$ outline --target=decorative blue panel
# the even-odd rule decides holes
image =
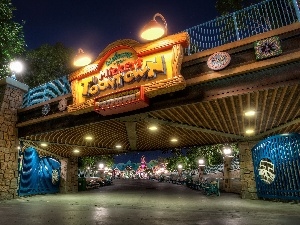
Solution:
[[[300,134],[293,133],[291,134],[277,135],[268,138],[258,143],[252,150],[252,154],[254,166],[254,171],[256,183],[258,197],[263,198],[279,199],[296,200],[300,200]]]
[[[23,154],[23,160],[21,160],[20,173],[19,192],[19,196],[23,196],[37,194],[55,193],[59,192],[60,173],[61,169],[59,161],[53,158],[49,157],[44,157],[40,158],[37,152],[34,148],[30,147],[25,150]]]
[[[23,100],[23,108],[31,106],[35,104],[41,103],[57,97],[65,95],[71,93],[71,89],[69,81],[67,76],[64,76],[57,79],[31,89],[24,95]]]

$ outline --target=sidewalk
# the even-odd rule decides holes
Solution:
[[[278,225],[294,225],[299,224],[300,218],[300,204],[285,203],[268,201],[254,200],[247,200],[241,199],[239,195],[225,193],[221,193],[221,196],[207,196],[198,191],[192,190],[182,185],[146,180],[113,180],[113,184],[97,189],[70,194],[65,194],[43,195],[4,201],[0,202],[0,225],[20,224],[25,225],[43,224],[56,225],[76,225],[93,224],[97,225],[104,224],[122,225],[147,224],[151,225],[160,224],[170,224],[174,225],[193,224],[201,224],[224,225],[232,224],[259,225],[263,224]]]

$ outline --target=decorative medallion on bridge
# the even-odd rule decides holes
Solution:
[[[254,47],[255,51],[256,59],[259,60],[279,55],[282,53],[282,50],[279,38],[278,36],[274,36],[263,40],[257,41],[254,43]]]
[[[260,179],[263,181],[268,184],[271,184],[274,180],[276,176],[275,173],[274,165],[272,161],[271,160],[267,158],[264,158],[260,161],[259,166],[259,170],[258,168]]]
[[[207,64],[210,69],[215,70],[220,70],[225,68],[230,63],[231,59],[230,55],[228,53],[224,52],[216,52],[208,58]]]
[[[67,107],[67,102],[66,98],[64,98],[60,100],[58,105],[58,109],[61,111],[64,111]]]
[[[49,104],[45,104],[42,109],[42,115],[45,116],[50,112],[50,105]]]

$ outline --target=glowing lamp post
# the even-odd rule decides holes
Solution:
[[[100,172],[100,176],[101,178],[103,174],[104,176],[104,165],[105,164],[101,163],[99,165],[99,172],[100,170],[99,174]]]
[[[146,24],[141,31],[141,38],[151,41],[151,40],[155,40],[167,34],[167,24],[165,19],[161,14],[157,13],[153,16],[153,19]],[[155,20],[156,17],[160,17],[164,24],[165,25],[163,25],[159,23]]]
[[[102,163],[99,164],[99,168],[101,171],[104,167],[104,164]]]
[[[23,64],[19,61],[12,61],[9,66],[9,67],[12,72],[12,76],[10,76],[14,79],[16,79],[16,73],[21,73],[23,70]]]
[[[232,154],[232,150],[230,146],[225,146],[223,147],[224,161],[223,171],[224,183],[224,189],[226,192],[230,192],[231,188],[231,182],[230,175],[229,170],[230,172],[231,162],[233,157]]]
[[[178,166],[178,173],[180,177],[182,175],[182,171],[183,167],[180,163]]]
[[[227,157],[231,157],[232,149],[230,147],[226,146],[223,148],[223,150],[224,156]]]
[[[205,166],[205,160],[203,159],[199,159],[198,164],[199,162],[199,178],[202,177],[203,173],[203,170]]]

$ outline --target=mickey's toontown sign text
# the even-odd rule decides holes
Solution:
[[[149,106],[149,98],[162,94],[179,90],[185,88],[185,83],[184,78],[180,75],[180,71],[183,54],[183,47],[188,46],[188,37],[187,32],[175,35],[169,36],[154,42],[142,44],[132,40],[120,40],[109,45],[99,56],[95,62],[78,70],[71,74],[69,78],[71,82],[73,100],[73,104],[67,107],[69,112],[76,114],[94,110],[103,115],[114,114]]]

